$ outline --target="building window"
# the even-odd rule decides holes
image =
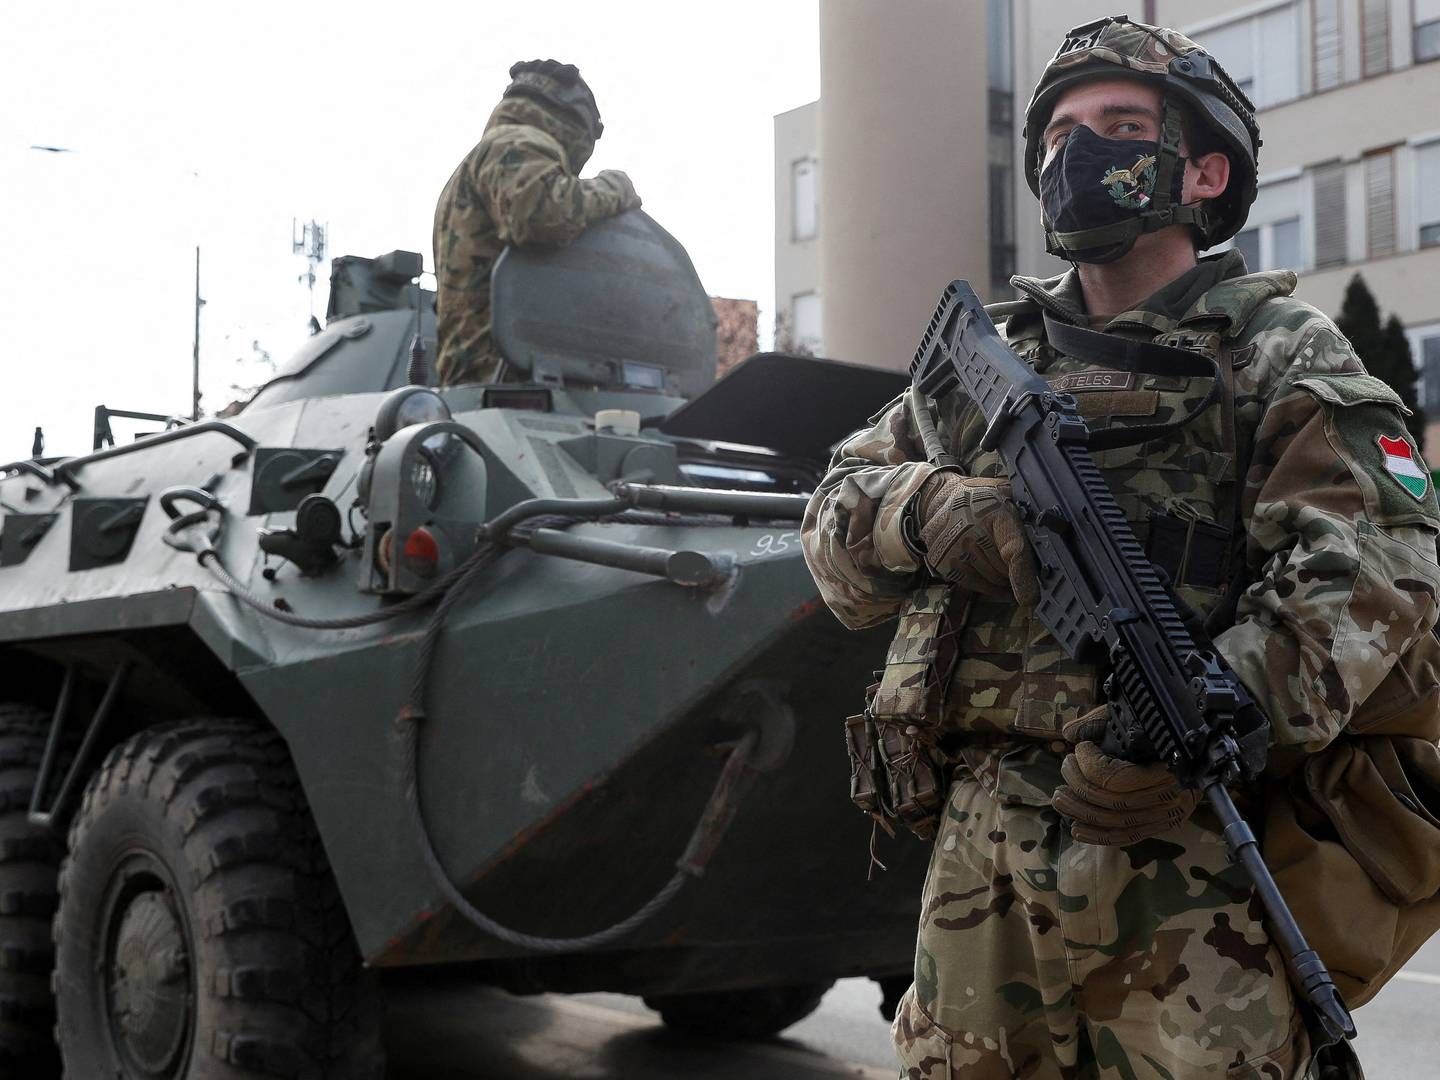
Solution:
[[[1440,333],[1436,333],[1421,339],[1421,348],[1419,352],[1419,366],[1423,374],[1423,380],[1428,401],[1440,406]]]
[[[1367,155],[1364,160],[1366,207],[1367,245],[1368,257],[1374,258],[1392,254],[1395,249],[1395,214],[1393,172],[1394,155],[1390,149]]]
[[[1365,78],[1386,73],[1390,68],[1389,0],[1362,0],[1362,73]]]
[[[1313,198],[1315,221],[1315,267],[1321,269],[1345,264],[1348,260],[1347,245],[1345,185],[1345,166],[1341,163],[1334,163],[1316,168],[1313,172]]]
[[[1440,0],[1413,0],[1414,22],[1414,58],[1416,62],[1440,58]]]
[[[1254,16],[1224,24],[1199,35],[1200,42],[1220,63],[1259,109],[1293,99],[1299,95],[1300,45],[1296,3],[1287,3]]]
[[[1417,213],[1418,225],[1418,246],[1423,247],[1440,246],[1440,141],[1434,141],[1416,148],[1414,156],[1418,197]]]
[[[1432,410],[1440,406],[1440,323],[1426,326],[1411,328],[1406,331],[1410,341],[1413,362],[1419,375],[1417,382],[1417,397],[1420,405]]]
[[[1252,271],[1279,269],[1302,270],[1300,199],[1302,182],[1297,178],[1262,184],[1247,219],[1247,227],[1235,237],[1234,246],[1244,256],[1247,268]]]
[[[792,238],[796,241],[810,240],[816,237],[818,229],[818,166],[816,160],[807,158],[792,162]]]
[[[812,292],[792,296],[792,326],[791,337],[792,345],[813,353],[818,353],[821,347],[821,304],[819,295]]]
[[[1314,79],[1314,90],[1318,92],[1334,88],[1342,82],[1343,66],[1341,46],[1339,0],[1314,0],[1312,12]]]

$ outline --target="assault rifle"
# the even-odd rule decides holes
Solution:
[[[1072,659],[1109,666],[1105,689],[1111,715],[1102,749],[1131,762],[1164,762],[1186,787],[1201,790],[1217,814],[1231,855],[1248,873],[1267,913],[1273,938],[1285,954],[1290,976],[1332,1040],[1355,1037],[1354,1024],[1323,961],[1308,945],[1261,856],[1254,833],[1238,811],[1225,785],[1254,778],[1263,766],[1269,724],[1243,684],[1200,629],[1188,627],[1159,572],[1147,558],[1091,455],[1092,437],[1071,395],[1057,392],[1007,346],[967,282],[951,283],[930,323],[911,370],[913,388],[935,399],[958,390],[976,405],[987,421],[979,446],[997,453],[1005,466],[1021,520],[1036,557],[1040,583],[1036,615]],[[1142,371],[1141,346],[1108,337],[1114,365]],[[921,399],[921,436],[933,458],[939,446]],[[1170,349],[1193,366],[1196,354]]]

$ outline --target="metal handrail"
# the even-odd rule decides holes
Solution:
[[[145,436],[130,443],[111,447],[80,457],[68,459],[57,464],[54,469],[55,478],[71,484],[73,474],[87,465],[133,452],[137,450],[156,446],[212,431],[224,435],[238,443],[244,448],[244,452],[232,459],[232,464],[240,464],[258,445],[257,441],[234,426],[219,420],[210,420]]]
[[[40,479],[48,485],[53,485],[57,479],[63,480],[73,490],[79,485],[69,477],[61,477],[54,471],[45,467],[32,459],[25,459],[0,466],[0,474],[13,472],[18,473],[27,473]]]

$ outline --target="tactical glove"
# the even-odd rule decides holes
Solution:
[[[636,192],[632,182],[626,173],[620,170],[607,169],[601,171],[596,178],[603,181],[615,191],[620,199],[616,213],[626,210],[638,208],[642,205],[642,201]]]
[[[919,551],[926,565],[939,577],[963,589],[985,596],[1004,598],[1012,595],[1022,605],[1033,605],[1039,596],[1039,585],[1033,557],[1011,498],[1009,484],[999,479],[967,477],[951,470],[940,470],[928,478],[915,497],[914,517],[918,528]]]
[[[1126,846],[1173,829],[1188,819],[1200,801],[1201,792],[1182,788],[1174,775],[1162,764],[1136,764],[1106,755],[1096,742],[1104,735],[1109,706],[1100,706],[1066,723],[1061,732],[1073,748],[1060,767],[1065,784],[1057,789],[1051,802],[1055,810],[1071,821],[1072,836],[1083,843]]]

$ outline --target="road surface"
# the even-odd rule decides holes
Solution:
[[[878,1015],[879,989],[869,980],[853,979],[837,983],[816,1013],[766,1044],[723,1047],[699,1044],[671,1035],[638,999],[606,994],[522,997],[482,988],[408,990],[392,1002],[386,1030],[392,1064],[388,1080],[672,1080],[679,1076],[716,1080],[829,1080],[836,1078],[896,1080],[886,1024]],[[1440,1073],[1440,940],[1432,940],[1373,1002],[1355,1013],[1360,1035],[1357,1046],[1369,1080],[1411,1080]]]

